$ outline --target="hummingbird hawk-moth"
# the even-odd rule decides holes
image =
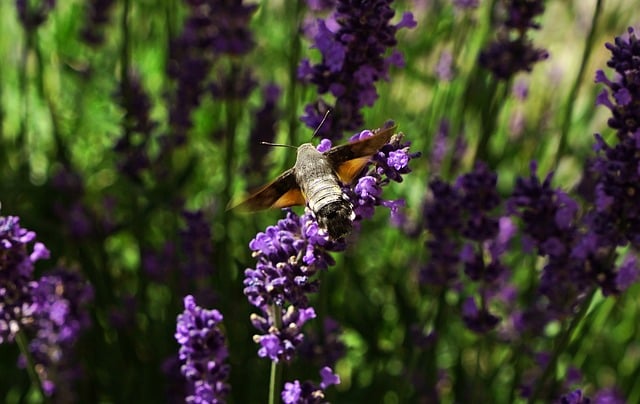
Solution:
[[[355,214],[351,203],[340,187],[340,183],[349,184],[362,170],[371,157],[390,140],[396,127],[377,129],[372,136],[350,143],[334,147],[323,153],[310,143],[303,144],[298,147],[295,165],[242,201],[230,208],[254,211],[271,208],[281,208],[308,203],[320,226],[335,240],[341,239],[350,233]]]

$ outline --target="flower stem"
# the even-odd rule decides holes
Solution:
[[[559,335],[549,361],[540,377],[536,383],[528,402],[532,404],[535,403],[543,392],[545,385],[551,374],[555,372],[558,359],[561,353],[566,352],[566,348],[573,333],[587,313],[595,295],[595,290],[593,290],[585,299],[579,311],[572,320],[567,329]]]
[[[26,336],[21,328],[16,334],[15,339],[20,351],[26,360],[26,368],[34,390],[39,392],[44,402],[49,402],[45,393],[39,376],[36,370],[36,365],[30,352],[28,346],[28,342]]]
[[[268,404],[276,404],[279,400],[279,394],[281,382],[282,374],[282,366],[281,361],[272,360],[271,365],[270,375],[269,390],[269,395]],[[271,306],[271,310],[274,320],[274,326],[279,329],[281,328],[282,324],[282,314],[278,305],[272,304]]]
[[[573,111],[575,106],[577,97],[587,66],[591,54],[594,47],[594,42],[597,23],[603,1],[597,0],[594,12],[589,33],[585,45],[579,71],[575,79],[567,100],[563,118],[560,138],[557,152],[555,158],[556,167],[566,150],[568,133],[571,127]]]

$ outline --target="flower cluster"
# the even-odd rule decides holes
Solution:
[[[34,279],[34,262],[49,257],[49,252],[43,244],[35,241],[36,234],[21,227],[18,218],[13,216],[0,217],[0,288],[0,343],[12,342],[20,331],[26,337],[30,337],[29,352],[44,392],[49,396],[55,395],[59,400],[74,393],[69,384],[79,375],[75,370],[72,351],[81,331],[89,326],[90,320],[84,308],[93,300],[93,289],[76,273],[60,269],[50,271],[38,279]],[[27,359],[22,355],[18,364],[23,367],[27,366]]]
[[[56,5],[56,0],[43,0],[39,2],[34,2],[26,0],[16,0],[16,6],[20,22],[27,31],[34,31],[47,20],[48,16]]]
[[[464,321],[470,329],[480,333],[488,331],[497,325],[499,318],[489,312],[486,303],[487,299],[497,294],[508,272],[501,259],[514,233],[512,222],[506,217],[497,217],[494,211],[502,204],[496,188],[497,176],[483,164],[477,164],[472,172],[459,177],[457,181],[452,185],[438,179],[432,181],[429,186],[432,192],[432,199],[425,204],[424,210],[425,226],[431,235],[425,244],[430,253],[430,260],[420,273],[420,278],[423,283],[438,286],[452,285],[459,280],[460,267],[464,267],[464,273],[473,281],[481,285],[481,299],[483,303],[479,308],[474,298],[468,297],[462,307]]]
[[[35,368],[47,395],[54,395],[58,401],[70,401],[62,398],[70,398],[74,396],[73,381],[81,376],[81,371],[74,362],[73,349],[82,331],[89,328],[91,321],[86,308],[93,300],[93,289],[87,281],[76,272],[67,269],[57,268],[38,279],[33,295],[36,306],[33,324],[29,326],[29,331],[35,332],[35,336],[30,340],[29,349],[35,364]]]
[[[597,213],[594,221],[595,231],[613,246],[630,244],[636,248],[640,247],[640,193],[638,187],[640,176],[638,171],[640,143],[640,42],[631,27],[627,37],[617,37],[614,44],[607,43],[606,47],[611,51],[612,56],[607,65],[617,72],[615,80],[609,80],[603,71],[599,70],[596,74],[596,82],[604,84],[608,89],[603,90],[598,97],[598,103],[610,109],[612,114],[608,121],[609,126],[616,130],[618,142],[612,146],[608,145],[600,134],[596,134],[596,149],[598,156],[592,167],[597,179],[595,190],[595,203],[597,207]]]
[[[278,86],[272,84],[266,86],[263,91],[263,104],[260,110],[254,113],[255,118],[249,138],[249,160],[245,170],[246,173],[252,173],[263,172],[265,165],[265,159],[264,146],[261,142],[273,142],[276,135],[276,128],[279,117],[279,112],[277,106],[277,102],[281,92]]]
[[[285,217],[274,226],[270,226],[263,232],[258,233],[249,246],[257,260],[256,268],[245,269],[244,292],[250,303],[260,309],[263,314],[252,316],[252,323],[261,332],[253,338],[260,346],[259,355],[275,361],[290,360],[296,349],[303,341],[301,328],[304,323],[315,316],[315,312],[309,306],[308,294],[318,291],[318,281],[313,277],[317,272],[328,268],[334,261],[329,252],[343,251],[346,245],[344,240],[333,240],[321,229],[312,212],[308,208],[301,217],[288,209]],[[400,181],[402,176],[409,172],[408,163],[415,155],[408,152],[408,144],[402,144],[398,135],[372,159],[369,168],[365,169],[355,184],[345,190],[352,202],[356,213],[355,224],[370,215],[376,205],[399,206],[399,201],[386,201],[380,196],[381,187],[393,180]],[[318,149],[323,152],[330,147],[330,142],[323,140]],[[370,136],[372,131],[364,131],[355,136],[354,140]]]
[[[211,288],[207,287],[205,279],[213,274],[215,268],[212,263],[214,262],[211,228],[205,214],[202,210],[194,211],[183,210],[181,214],[185,224],[180,231],[176,240],[167,241],[157,249],[151,249],[143,251],[143,268],[148,276],[153,280],[160,283],[172,282],[177,290],[182,291],[197,289],[193,293],[202,304],[210,304],[216,298]]]
[[[362,219],[368,219],[372,217],[376,206],[384,206],[390,209],[392,221],[396,223],[401,220],[399,214],[399,209],[404,206],[404,200],[384,200],[381,196],[383,187],[392,181],[403,182],[403,175],[410,173],[409,162],[413,159],[421,156],[421,152],[409,153],[410,142],[403,142],[403,134],[399,133],[393,136],[390,141],[372,156],[372,163],[369,168],[364,170],[353,187],[345,186],[343,192],[348,195],[353,204],[357,219],[356,224]],[[365,130],[351,137],[350,142],[364,139],[374,135],[371,131]],[[388,122],[386,127],[390,127],[392,123]]]
[[[104,41],[105,37],[103,31],[105,27],[109,22],[111,10],[116,0],[91,0],[86,3],[85,10],[86,15],[85,20],[85,24],[81,31],[81,36],[83,41],[90,45],[97,46],[101,45]]]
[[[151,164],[147,150],[153,131],[158,124],[150,117],[152,105],[149,94],[144,89],[139,75],[135,71],[130,71],[120,87],[118,98],[125,112],[123,132],[114,147],[114,151],[119,154],[118,165],[119,170],[137,183],[141,181],[141,174],[143,170],[149,168]]]
[[[507,80],[520,71],[530,71],[535,63],[547,59],[549,55],[546,50],[535,48],[532,43],[526,36],[528,29],[539,29],[540,25],[534,22],[534,18],[544,12],[544,2],[540,0],[502,0],[505,16],[496,40],[492,42],[479,55],[479,64],[492,72],[497,79]]]
[[[49,258],[49,252],[43,244],[35,241],[36,234],[21,227],[19,218],[12,216],[0,217],[0,343],[13,341],[16,333],[29,324],[33,323],[33,318],[38,306],[34,298],[34,292],[38,286],[33,277],[34,263],[39,260]]]
[[[522,239],[526,250],[534,250],[547,259],[539,285],[539,294],[544,297],[523,316],[523,326],[531,326],[543,324],[548,321],[572,314],[577,304],[581,302],[587,293],[595,287],[599,287],[604,295],[617,294],[637,277],[636,261],[630,256],[617,268],[615,264],[615,251],[605,238],[598,234],[595,219],[598,212],[588,212],[579,217],[577,203],[563,191],[551,187],[552,173],[542,181],[536,176],[536,163],[531,164],[531,176],[527,179],[519,178],[508,203],[509,212],[520,218],[522,225]]]
[[[208,91],[216,98],[244,98],[255,86],[255,82],[248,70],[235,66],[227,72],[218,71],[211,74],[220,55],[238,56],[248,53],[255,45],[248,25],[249,21],[257,5],[243,5],[242,1],[230,2],[223,0],[205,0],[203,1],[186,1],[189,8],[188,15],[181,35],[172,41],[169,54],[168,74],[176,83],[176,92],[170,109],[170,123],[176,137],[173,142],[182,143],[191,124],[190,114],[200,103],[202,96]],[[209,80],[211,76],[218,78],[213,83]]]
[[[317,128],[328,110],[332,111],[318,131],[320,136],[333,139],[340,138],[345,130],[353,130],[362,126],[363,120],[361,109],[365,106],[372,106],[378,96],[374,84],[381,79],[388,79],[388,72],[391,65],[402,67],[405,63],[400,53],[396,51],[385,57],[385,52],[396,45],[395,35],[398,29],[414,27],[416,23],[410,13],[405,13],[399,23],[395,25],[389,24],[395,13],[390,6],[391,0],[377,0],[370,2],[347,0],[338,0],[333,18],[339,27],[334,30],[330,29],[327,21],[319,19],[316,27],[312,28],[314,45],[322,55],[322,61],[313,65],[307,58],[299,65],[298,76],[302,81],[316,85],[320,95],[330,92],[335,98],[335,103],[331,108],[322,98],[306,106],[302,121],[311,128]]]
[[[281,395],[282,399],[285,404],[297,404],[299,403],[318,404],[326,402],[324,392],[328,386],[340,384],[340,379],[338,375],[334,374],[331,368],[327,367],[323,367],[320,372],[322,380],[319,386],[310,381],[308,381],[301,383],[297,380],[286,383]]]
[[[179,358],[182,363],[181,371],[188,381],[191,393],[186,399],[186,403],[222,403],[229,392],[227,381],[229,374],[229,365],[225,363],[228,357],[228,351],[225,344],[225,337],[220,329],[223,316],[216,310],[207,310],[197,306],[193,296],[185,296],[184,301],[185,311],[178,316],[175,337],[180,345]]]

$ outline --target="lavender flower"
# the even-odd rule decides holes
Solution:
[[[607,62],[607,66],[615,70],[617,74],[614,80],[609,80],[603,70],[597,70],[594,82],[604,84],[608,89],[603,90],[598,97],[597,104],[605,106],[611,110],[613,116],[607,121],[610,127],[617,130],[621,141],[623,136],[628,133],[635,133],[640,127],[640,123],[638,119],[640,115],[640,99],[636,89],[638,85],[638,72],[640,64],[636,59],[640,53],[640,43],[633,28],[629,27],[626,36],[620,36],[615,38],[614,44],[608,43],[604,46],[612,53],[611,59]]]
[[[496,190],[497,176],[486,165],[479,163],[472,172],[459,177],[453,186],[441,180],[435,180],[430,183],[433,198],[425,204],[424,211],[425,226],[431,237],[425,242],[430,254],[429,262],[420,272],[420,282],[440,287],[453,286],[459,281],[461,266],[468,278],[479,284],[478,292],[479,298],[467,296],[462,306],[462,317],[468,328],[478,333],[488,332],[498,325],[500,318],[489,311],[489,304],[492,299],[503,300],[501,293],[508,287],[508,269],[502,262],[502,255],[507,251],[509,243],[515,232],[513,224],[508,217],[499,217],[497,212],[502,200]]]
[[[534,64],[540,61],[547,59],[549,55],[547,51],[543,49],[538,49],[533,46],[532,42],[524,38],[511,39],[506,36],[499,35],[498,39],[487,46],[480,54],[478,60],[481,66],[491,71],[497,79],[504,80],[508,80],[517,73],[522,71],[531,72]]]
[[[213,250],[211,228],[202,210],[192,212],[183,210],[182,215],[186,222],[187,227],[180,232],[180,238],[182,242],[182,251],[185,256],[181,260],[181,273],[185,276],[191,279],[198,279],[212,275]]]
[[[118,169],[134,181],[140,183],[142,180],[141,175],[143,170],[149,168],[151,163],[148,155],[147,148],[157,123],[150,118],[152,104],[149,96],[143,87],[140,77],[136,72],[130,71],[121,86],[118,96],[120,102],[126,113],[124,120],[123,131],[122,135],[114,147],[114,151],[121,156],[118,163]]]
[[[328,367],[325,367],[321,369],[320,373],[322,380],[319,386],[310,381],[306,381],[301,384],[297,379],[293,382],[287,382],[281,395],[282,399],[285,404],[313,404],[318,403],[318,404],[326,402],[325,399],[324,390],[332,385],[336,385],[340,383],[340,378],[333,373],[332,369]]]
[[[473,9],[477,8],[479,4],[479,0],[454,0],[453,2],[455,7],[459,8],[460,9]]]
[[[18,17],[20,22],[27,31],[34,31],[47,20],[49,14],[54,8],[56,4],[56,0],[43,0],[35,3],[27,0],[16,0],[16,6],[18,13]]]
[[[585,396],[582,391],[578,389],[567,394],[562,396],[560,400],[560,404],[591,404],[591,399]]]
[[[228,357],[228,353],[225,343],[225,339],[220,329],[223,316],[216,310],[206,310],[196,305],[195,299],[191,296],[185,296],[184,301],[185,311],[178,316],[175,338],[180,345],[179,356],[182,363],[181,371],[190,385],[192,392],[185,400],[189,403],[223,403],[229,391],[227,381],[229,374],[229,365],[224,364]]]
[[[43,244],[35,241],[36,234],[21,227],[19,223],[20,219],[14,216],[0,217],[0,343],[11,342],[20,329],[32,323],[38,306],[34,296],[34,292],[38,285],[33,276],[35,262],[49,257],[49,252]]]
[[[502,5],[505,10],[505,18],[495,41],[491,42],[480,54],[478,60],[481,66],[491,71],[498,80],[507,80],[520,71],[530,72],[534,64],[548,58],[548,52],[543,49],[536,49],[526,35],[528,29],[539,29],[540,25],[532,20],[544,12],[544,2],[537,0],[503,0]]]
[[[439,180],[431,181],[430,186],[434,199],[425,205],[424,214],[426,226],[432,236],[427,242],[427,247],[431,253],[431,260],[421,273],[423,282],[442,285],[452,281],[457,277],[457,266],[462,261],[466,262],[466,272],[473,279],[478,280],[477,269],[473,269],[474,264],[482,267],[483,276],[488,276],[492,279],[496,279],[500,273],[489,274],[482,259],[478,260],[471,244],[463,244],[461,236],[475,243],[483,243],[496,238],[499,233],[499,220],[488,214],[501,203],[496,188],[497,176],[483,164],[478,164],[473,172],[460,177],[453,186]],[[493,270],[498,270],[502,266],[494,262]]]
[[[83,41],[90,45],[97,46],[101,45],[104,41],[104,28],[109,23],[110,13],[115,0],[91,0],[86,3],[85,10],[86,15],[85,24],[81,31],[81,36]]]
[[[596,404],[624,404],[627,402],[617,389],[611,388],[606,388],[601,390],[600,390],[594,394],[593,403]]]
[[[39,376],[45,392],[49,395],[55,396],[59,402],[69,402],[75,396],[73,382],[82,376],[82,371],[75,362],[74,349],[81,332],[89,328],[91,321],[86,308],[93,300],[93,289],[89,283],[77,273],[66,269],[59,268],[49,272],[39,279],[33,294],[36,310],[34,316],[34,323],[29,326],[29,334],[35,333],[28,346],[35,364],[35,369]]]
[[[312,66],[308,59],[303,60],[299,67],[298,76],[303,82],[316,84],[320,95],[330,92],[335,98],[335,105],[331,108],[322,98],[306,106],[302,121],[311,128],[317,128],[329,108],[333,111],[319,130],[319,136],[335,139],[340,137],[345,130],[353,130],[363,125],[362,107],[373,105],[378,96],[374,84],[381,79],[388,79],[388,71],[391,64],[401,68],[404,64],[401,54],[396,51],[385,57],[385,51],[396,45],[395,35],[398,29],[417,25],[410,13],[405,13],[399,23],[394,26],[389,23],[395,14],[388,0],[377,0],[368,3],[350,0],[341,0],[337,2],[335,14],[331,17],[339,24],[337,30],[331,31],[326,20],[318,19],[314,39],[314,46],[322,53],[322,62]]]
[[[208,91],[218,98],[244,98],[255,86],[255,82],[248,70],[235,66],[227,71],[212,72],[220,55],[240,56],[249,52],[254,47],[254,41],[247,25],[257,5],[243,5],[241,1],[231,3],[221,0],[207,0],[203,1],[187,1],[189,12],[182,34],[172,42],[170,47],[168,73],[176,82],[176,91],[170,110],[170,122],[176,137],[176,145],[184,142],[186,132],[191,126],[190,114],[200,103],[203,95]],[[219,78],[212,83],[208,78],[212,76]]]
[[[277,102],[281,92],[278,86],[272,84],[266,86],[263,91],[263,96],[264,100],[262,108],[254,113],[255,118],[249,139],[249,161],[245,170],[246,173],[253,173],[262,172],[265,168],[265,146],[260,142],[273,142],[276,135],[276,128],[279,115],[277,106]]]
[[[592,166],[593,171],[597,179],[595,190],[597,212],[594,219],[594,231],[612,246],[622,246],[629,243],[636,248],[640,246],[640,212],[638,208],[640,200],[636,190],[640,175],[637,168],[640,163],[638,152],[640,148],[640,96],[637,91],[640,68],[640,44],[632,28],[628,28],[628,38],[617,37],[614,44],[606,44],[613,55],[607,64],[617,72],[617,78],[609,81],[603,71],[596,72],[596,82],[601,83],[608,87],[598,96],[598,103],[611,109],[612,115],[608,122],[609,126],[616,130],[618,142],[612,146],[608,145],[600,135],[596,134],[596,151],[598,155]]]

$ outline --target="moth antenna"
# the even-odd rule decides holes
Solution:
[[[264,142],[259,142],[263,145],[278,147],[286,147],[290,148],[297,149],[297,147],[291,145],[275,143],[267,142],[262,141]]]
[[[331,109],[328,109],[325,113],[321,121],[314,131],[312,135],[312,139],[313,138],[318,134],[318,132],[326,120],[328,116],[331,112]]]

